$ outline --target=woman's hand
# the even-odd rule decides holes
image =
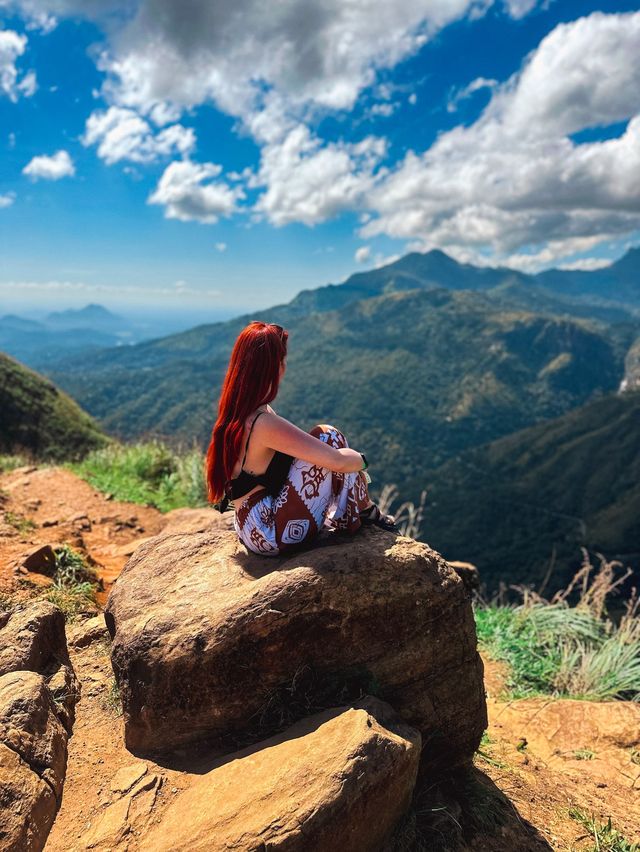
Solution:
[[[356,450],[349,448],[335,448],[304,431],[275,413],[267,412],[256,421],[254,433],[255,439],[267,447],[337,472],[347,473],[362,470],[364,466],[362,456]]]

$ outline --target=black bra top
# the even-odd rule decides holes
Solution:
[[[243,470],[251,434],[256,421],[263,412],[261,411],[256,416],[253,421],[246,444],[240,472],[237,477],[228,480],[225,486],[225,495],[228,500],[233,500],[243,496],[258,485],[264,486],[269,494],[274,495],[278,494],[283,486],[289,472],[293,457],[280,451],[276,451],[266,470],[261,474],[255,475]]]

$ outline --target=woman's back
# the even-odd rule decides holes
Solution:
[[[264,444],[254,430],[255,425],[259,418],[267,412],[274,413],[269,405],[252,413],[245,422],[243,438],[241,446],[242,454],[235,463],[231,479],[227,484],[228,492],[227,496],[232,499],[236,507],[252,494],[261,488],[266,488],[269,493],[276,494],[283,485],[294,457],[269,447]]]

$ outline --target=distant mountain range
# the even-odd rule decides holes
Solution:
[[[40,366],[74,352],[86,354],[97,349],[114,347],[131,338],[133,333],[129,322],[99,305],[91,304],[80,310],[68,310],[50,313],[43,320],[35,320],[9,314],[0,317],[0,349],[31,366]]]
[[[531,277],[509,269],[480,268],[458,263],[442,252],[414,253],[384,267],[353,275],[344,283],[302,292],[288,304],[129,347],[96,352],[91,358],[68,358],[53,365],[50,374],[111,432],[125,438],[154,434],[205,445],[213,423],[218,393],[233,341],[247,321],[258,318],[286,325],[290,333],[289,367],[276,406],[283,415],[308,428],[316,422],[334,422],[345,430],[352,444],[368,453],[375,485],[395,481],[405,498],[417,500],[423,486],[442,481],[440,472],[462,454],[532,426],[541,430],[593,400],[613,398],[621,385],[632,387],[640,375],[637,355],[640,337],[640,250],[634,249],[607,269],[581,273],[556,270]],[[427,510],[427,539],[464,559],[466,542],[456,535],[458,516],[438,515],[434,506]],[[494,526],[484,527],[484,549],[470,545],[470,553],[496,578],[503,575],[506,558],[492,556],[492,542],[501,538]],[[514,549],[512,559],[524,558],[526,570],[532,577],[549,554],[536,550],[530,558]],[[539,531],[545,547],[555,527],[548,525]]]
[[[111,312],[102,305],[90,304],[83,308],[52,312],[43,317],[26,317],[10,314],[0,316],[0,349],[34,369],[49,367],[53,361],[61,360],[71,355],[85,359],[93,355],[97,350],[129,345],[175,333],[191,327],[202,320],[202,310],[185,308],[171,311],[165,309],[149,307],[144,311],[132,309],[132,313],[125,316]],[[236,313],[226,308],[209,308],[206,313],[214,320],[226,319]]]
[[[26,453],[39,459],[58,460],[81,457],[89,451],[104,445],[108,439],[87,414],[66,394],[60,391],[53,383],[0,352],[0,453]]]

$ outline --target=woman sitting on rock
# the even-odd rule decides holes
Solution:
[[[396,530],[392,516],[384,515],[369,498],[364,470],[367,463],[364,455],[350,448],[344,435],[332,425],[315,426],[309,434],[276,414],[269,404],[275,399],[286,367],[288,333],[280,325],[252,321],[239,335],[234,345],[221,393],[218,412],[206,458],[206,472],[209,502],[219,503],[222,512],[231,501],[235,508],[234,525],[240,539],[250,551],[266,555],[276,555],[311,541],[323,527],[355,533],[363,523],[377,525],[389,530]]]

